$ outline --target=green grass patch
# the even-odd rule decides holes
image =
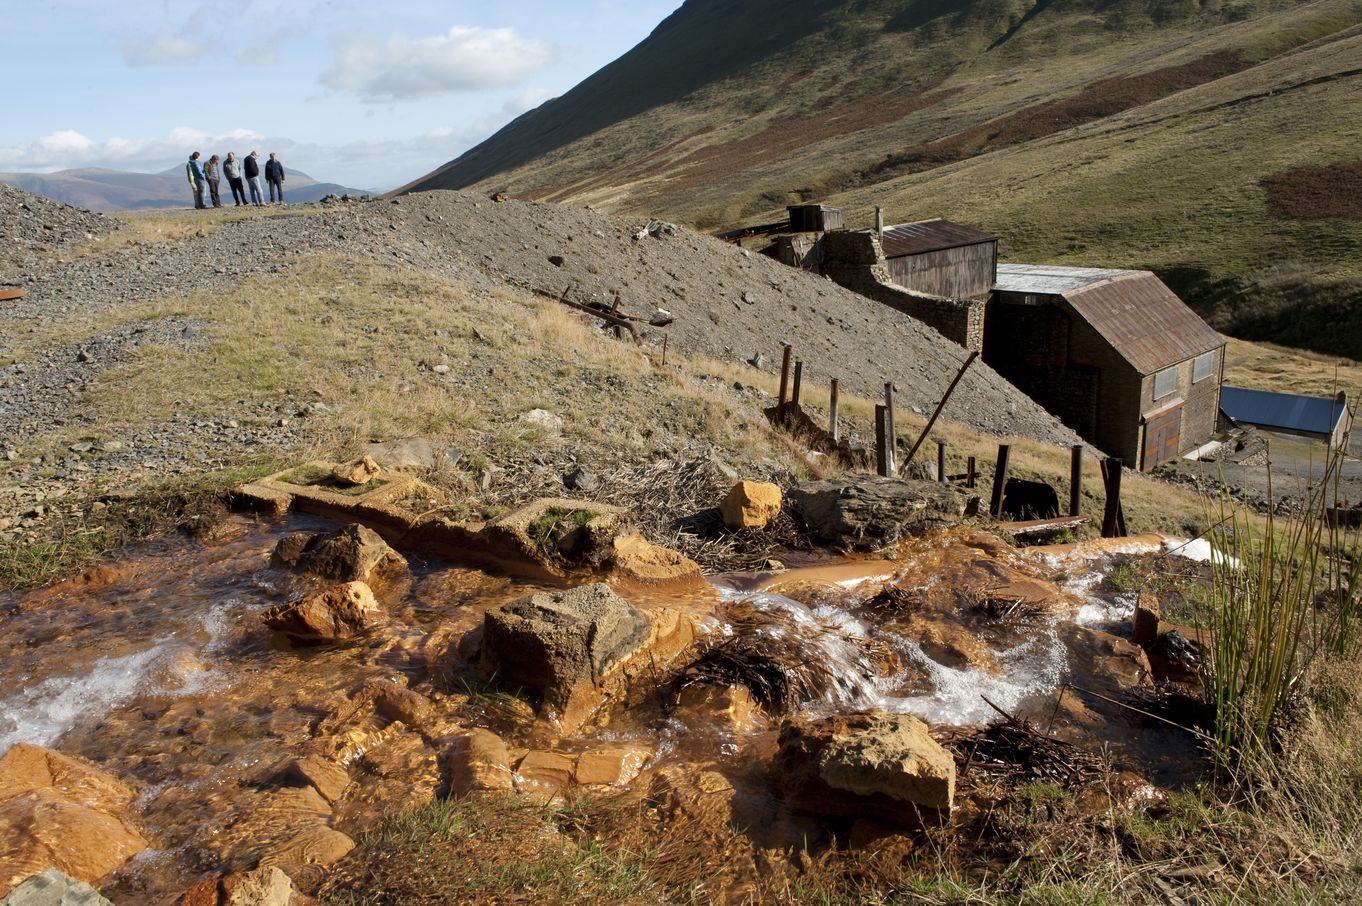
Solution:
[[[550,507],[527,527],[527,533],[541,551],[557,550],[561,541],[574,531],[584,528],[601,514],[588,509]]]
[[[277,480],[302,487],[312,487],[347,496],[360,496],[381,487],[388,482],[383,477],[375,478],[362,485],[350,485],[337,481],[329,470],[319,466],[309,464],[296,468]]]

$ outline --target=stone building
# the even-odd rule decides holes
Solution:
[[[986,309],[983,360],[1094,445],[1144,472],[1210,440],[1216,429],[1226,342],[1149,271],[1004,264],[998,266],[995,289]]]

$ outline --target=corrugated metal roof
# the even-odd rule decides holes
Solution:
[[[1345,402],[1325,397],[1313,397],[1224,386],[1221,395],[1220,409],[1236,421],[1289,431],[1331,435],[1346,410]]]
[[[1112,279],[1133,272],[1126,270],[999,263],[996,272],[996,288],[1001,291],[1023,293],[1060,295],[1101,280]]]
[[[999,265],[996,289],[1009,292],[1060,295],[1140,373],[1147,375],[1223,346],[1225,341],[1150,271],[1022,265]]]
[[[977,244],[997,241],[997,237],[949,220],[937,218],[918,222],[897,225],[885,228],[881,241],[882,248],[886,259]]]

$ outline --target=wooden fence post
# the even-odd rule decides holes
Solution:
[[[966,488],[971,489],[976,488],[977,464],[976,457],[971,456],[967,458],[966,481]]]
[[[796,358],[794,369],[793,387],[791,400],[796,408],[800,405],[801,397],[802,373],[802,360]]]
[[[937,463],[938,481],[943,484],[948,482],[946,471],[946,449],[947,445],[943,442],[937,440]]]
[[[888,477],[890,473],[888,466],[889,452],[888,444],[887,415],[885,407],[877,404],[875,408],[876,447],[877,472],[882,477]]]
[[[895,458],[896,450],[896,435],[894,421],[894,384],[886,381],[885,388],[885,419],[886,449],[887,475],[894,475],[897,471]]]
[[[1008,475],[1010,456],[1010,445],[1003,444],[998,446],[998,452],[991,498],[990,513],[995,519],[1001,518],[1005,487]]]
[[[1081,515],[1081,499],[1083,456],[1083,446],[1079,444],[1071,447],[1071,470],[1069,515],[1075,517]]]
[[[1103,537],[1109,538],[1120,537],[1122,518],[1120,497],[1123,466],[1121,458],[1109,458],[1103,461],[1103,467],[1106,496],[1102,533]]]
[[[832,378],[830,388],[829,415],[829,427],[828,432],[834,444],[839,442],[839,422],[838,418],[839,398],[839,379]]]
[[[783,358],[779,394],[779,400],[778,409],[783,411],[788,398],[789,381],[792,356],[792,346],[785,343],[783,353]]]

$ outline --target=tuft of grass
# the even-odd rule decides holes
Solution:
[[[587,509],[550,507],[527,528],[527,533],[540,549],[545,551],[556,550],[561,540],[575,530],[584,528],[600,514]]]
[[[1285,517],[1270,511],[1260,526],[1225,494],[1220,497],[1220,529],[1212,533],[1212,641],[1208,655],[1207,694],[1216,708],[1216,763],[1223,772],[1235,772],[1272,752],[1279,721],[1313,663],[1321,657],[1354,658],[1360,649],[1359,620],[1362,616],[1362,550],[1358,532],[1342,529],[1326,518],[1326,509],[1338,505],[1338,476],[1345,454],[1334,450],[1320,482],[1308,490],[1301,509]]]

